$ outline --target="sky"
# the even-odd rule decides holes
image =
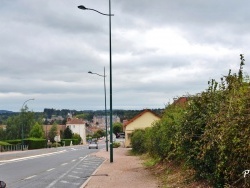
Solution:
[[[250,0],[211,0],[207,1],[199,0],[157,0],[153,1],[145,0],[111,0],[111,12],[115,15],[111,17],[112,74],[112,109],[133,110],[163,108],[175,98],[187,95],[194,95],[208,89],[208,80],[215,79],[219,81],[222,76],[228,74],[229,69],[237,73],[240,65],[240,54],[244,54],[245,60],[244,73],[248,74],[250,57],[248,53],[250,49],[250,17]],[[110,73],[109,50],[109,17],[99,14],[95,11],[78,9],[77,6],[82,5],[88,8],[97,10],[103,13],[109,13],[109,0],[0,0],[0,110],[8,110],[18,112],[26,104],[30,110],[41,112],[46,108],[78,110],[103,110],[105,106],[104,83],[104,78],[95,74],[89,74],[88,70],[103,76],[105,67],[107,99],[107,109],[110,109]]]

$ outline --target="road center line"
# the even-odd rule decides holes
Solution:
[[[48,172],[54,170],[56,168],[52,168],[47,170]]]
[[[31,179],[37,176],[38,175],[35,175],[25,178],[25,180]]]

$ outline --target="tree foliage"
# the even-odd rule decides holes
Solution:
[[[123,132],[123,127],[122,123],[116,122],[117,123],[113,123],[113,132],[116,136],[117,134],[118,133]]]
[[[73,133],[71,129],[69,127],[68,125],[64,131],[63,136],[64,139],[71,139],[73,137]]]
[[[32,112],[28,111],[28,107],[26,106],[20,111],[22,112],[18,115],[10,116],[7,120],[6,125],[7,123],[6,132],[6,139],[13,139],[22,138],[22,129],[23,127],[24,137],[25,138],[27,138],[29,135],[30,131],[32,127],[35,123],[36,122],[34,112]]]
[[[45,136],[44,131],[42,127],[43,126],[38,123],[34,123],[36,124],[31,128],[30,134],[29,132],[29,137],[36,138],[44,138]]]
[[[57,124],[53,124],[49,132],[48,136],[50,141],[52,142],[56,141],[54,139],[56,135],[57,137],[58,132],[57,134],[57,126],[58,128]]]
[[[171,105],[167,106],[162,119],[146,132],[135,132],[130,140],[136,143],[131,146],[138,151],[142,148],[146,148],[146,151],[154,157],[160,157],[161,160],[176,160],[184,163],[195,170],[196,177],[207,180],[214,187],[223,187],[227,186],[244,187],[249,187],[250,183],[243,178],[242,172],[250,166],[250,144],[249,140],[250,130],[250,85],[249,78],[243,75],[243,68],[245,60],[243,54],[240,57],[240,67],[238,73],[231,74],[231,71],[218,82],[213,79],[208,82],[208,89],[200,94],[190,96],[186,106]],[[145,143],[147,147],[144,147]]]

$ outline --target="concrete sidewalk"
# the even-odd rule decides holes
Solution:
[[[113,157],[114,157],[113,163],[110,163],[109,158],[110,153],[105,150],[101,150],[93,155],[107,159],[97,170],[91,177],[90,179],[81,186],[81,188],[108,188],[112,187],[127,188],[154,188],[161,187],[155,176],[151,174],[149,170],[148,170],[142,165],[143,161],[137,156],[129,156],[129,150],[131,149],[125,148],[114,148],[114,153]]]

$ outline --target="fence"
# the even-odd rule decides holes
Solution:
[[[27,150],[28,150],[28,145],[22,145],[18,144],[20,145],[14,145],[0,146],[0,152],[12,151]]]

